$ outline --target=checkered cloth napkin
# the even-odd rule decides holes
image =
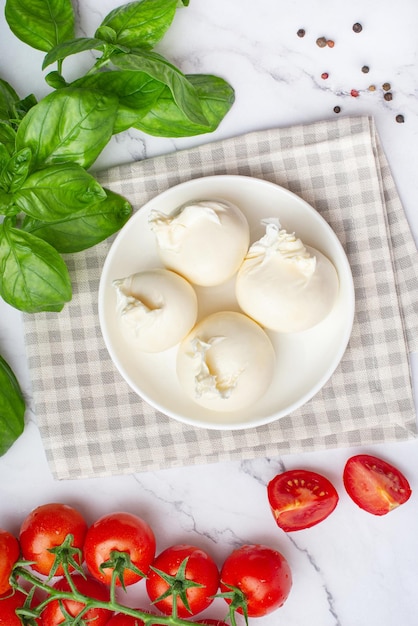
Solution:
[[[113,364],[104,345],[98,321],[97,298],[100,274],[111,240],[76,255],[69,255],[67,259],[74,286],[73,300],[62,312],[24,316],[25,337],[34,395],[35,412],[52,473],[58,479],[124,474],[159,468],[238,459],[415,438],[417,434],[408,355],[418,348],[418,255],[372,120],[366,117],[344,118],[305,125],[255,132],[171,154],[115,167],[98,175],[101,183],[128,198],[135,210],[167,188],[193,178],[221,174],[245,175],[271,181],[295,192],[319,211],[337,234],[349,258],[355,283],[356,311],[351,340],[340,365],[324,388],[308,404],[274,423],[252,429],[222,431],[193,428],[161,414],[131,391]]]

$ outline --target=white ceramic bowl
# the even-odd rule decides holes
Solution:
[[[272,183],[246,176],[220,175],[191,180],[171,188],[154,198],[134,214],[117,236],[104,263],[99,288],[99,318],[102,332],[109,354],[120,373],[133,390],[151,405],[168,416],[190,425],[211,429],[240,429],[254,427],[269,423],[287,415],[310,400],[327,382],[337,367],[346,349],[351,332],[354,314],[354,288],[350,267],[342,245],[333,231],[319,213],[298,196]],[[267,217],[278,217],[282,228],[295,233],[304,243],[321,251],[333,262],[339,275],[340,287],[337,301],[332,311],[325,320],[310,330],[297,334],[279,334],[267,331],[276,351],[277,357],[274,379],[267,393],[253,405],[237,412],[221,413],[205,409],[186,397],[179,384],[176,373],[177,346],[159,354],[135,353],[121,332],[116,310],[116,293],[111,281],[142,270],[162,266],[148,221],[150,210],[156,210],[168,213],[183,204],[197,199],[224,199],[237,204],[246,216],[250,226],[251,242],[260,238],[266,232],[260,220]],[[213,312],[223,310],[239,310],[234,293],[234,278],[219,287],[195,287],[199,304],[198,320]]]

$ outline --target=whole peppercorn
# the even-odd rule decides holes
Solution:
[[[361,71],[364,73],[368,73],[370,69],[367,65],[363,65],[365,66],[362,66]]]
[[[396,119],[396,122],[400,123],[404,123],[405,120],[403,115],[402,114],[398,114],[395,119]]]
[[[336,43],[332,40],[327,40],[327,42],[326,42],[328,47],[333,48],[335,44]]]
[[[306,33],[305,29],[302,28],[297,31],[297,36],[301,38],[303,38],[304,37]]]
[[[382,89],[385,91],[389,91],[391,88],[391,87],[390,83],[386,82],[382,85]]]
[[[334,113],[338,114],[339,113],[341,112],[341,107],[339,106],[335,106],[333,109]]]
[[[360,95],[358,90],[354,89],[352,89],[350,93],[351,96],[355,98],[359,97],[359,95]]]
[[[327,46],[327,39],[325,37],[321,37],[317,39],[316,42],[317,45],[322,48]]]
[[[384,100],[387,101],[391,101],[393,98],[393,96],[391,92],[386,92],[384,95]]]
[[[325,72],[321,74],[321,78],[324,80],[328,79],[329,78],[329,74],[326,72]]]
[[[359,23],[355,23],[352,28],[355,33],[360,33],[362,30],[362,25]]]
[[[369,91],[372,92],[376,91],[376,86],[374,85],[370,85],[368,88]]]

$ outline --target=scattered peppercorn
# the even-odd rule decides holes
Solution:
[[[306,33],[305,29],[302,28],[297,31],[297,36],[301,38],[303,38],[304,37]]]
[[[316,40],[316,44],[321,48],[326,47],[327,43],[327,39],[325,37],[321,37]]]
[[[354,89],[352,89],[350,93],[351,96],[356,98],[360,95],[358,90]]]
[[[370,69],[367,65],[364,65],[361,69],[362,72],[364,73],[368,73]]]
[[[332,40],[327,40],[327,42],[326,42],[328,47],[333,48],[335,44],[336,43]]]
[[[396,119],[396,122],[400,123],[404,123],[405,120],[403,115],[402,114],[398,114],[395,119]]]
[[[339,106],[335,106],[333,109],[333,111],[337,114],[341,112],[341,107]]]
[[[368,88],[368,90],[372,92],[376,91],[376,86],[374,85],[370,85]]]
[[[321,78],[324,80],[328,79],[329,78],[329,74],[326,72],[325,72],[321,74]]]
[[[362,25],[359,23],[355,23],[352,28],[355,33],[360,33],[362,30]]]
[[[386,92],[384,95],[385,102],[386,101],[391,101],[393,98],[393,96],[391,92]]]
[[[382,87],[384,91],[388,91],[392,88],[391,87],[390,83],[387,82],[383,84]]]

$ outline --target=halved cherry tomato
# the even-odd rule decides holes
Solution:
[[[170,576],[175,577],[178,573],[180,566],[186,558],[188,559],[185,571],[186,587],[188,581],[193,581],[201,585],[186,588],[185,592],[190,611],[186,607],[180,596],[177,596],[177,610],[179,617],[186,618],[199,613],[205,609],[212,603],[214,594],[219,590],[219,571],[212,557],[200,548],[185,544],[170,546],[157,556],[152,566]],[[169,589],[170,585],[152,568],[146,581],[146,587],[149,598],[160,611],[165,614],[172,614],[173,596],[169,595],[161,601],[155,601]]]
[[[110,567],[101,570],[100,566],[111,558],[111,551],[126,552],[133,565],[144,574],[147,574],[155,555],[156,543],[153,531],[145,521],[137,516],[126,512],[116,512],[104,516],[94,522],[88,530],[84,545],[85,562],[90,573],[100,581],[110,585],[114,568]],[[125,586],[139,582],[141,576],[132,570],[126,569],[123,576]],[[116,584],[121,586],[121,581],[117,579]]]
[[[349,496],[362,509],[374,515],[384,515],[406,502],[412,493],[408,480],[397,468],[383,460],[374,456],[361,454],[349,458],[344,468],[343,477],[344,485]]]
[[[41,614],[41,622],[42,626],[57,626],[66,621],[60,607],[60,602],[62,602],[64,608],[72,617],[76,617],[85,606],[83,603],[73,600],[54,600],[49,603]],[[72,574],[71,577],[74,584],[79,592],[88,597],[107,602],[110,600],[110,593],[107,587],[95,579],[91,577],[84,578],[81,574]],[[114,613],[104,608],[90,608],[83,616],[83,623],[90,624],[94,624],[94,626],[105,626]],[[54,584],[54,588],[61,591],[70,591],[70,585],[66,578],[62,578]]]
[[[10,588],[9,580],[14,564],[18,560],[20,552],[19,544],[16,538],[12,534],[5,530],[0,529],[0,596],[5,594],[10,591],[11,587]]]
[[[339,499],[336,489],[328,479],[321,475],[311,471],[299,469],[285,471],[273,478],[268,485],[268,497],[271,509],[278,526],[286,532],[301,530],[308,528],[324,520],[335,508]]]
[[[49,550],[62,544],[69,533],[73,536],[73,547],[82,550],[84,540],[87,530],[87,524],[80,512],[72,507],[61,503],[49,503],[36,508],[26,517],[21,526],[20,533],[20,542],[23,556],[26,560],[34,561],[32,568],[45,576],[50,573],[55,557]],[[60,565],[54,574],[60,576],[65,573]],[[75,561],[79,563],[83,560],[75,556]]]
[[[245,598],[249,617],[259,617],[265,615],[282,606],[289,594],[292,584],[292,576],[288,562],[282,554],[266,546],[258,544],[253,544],[242,546],[231,553],[226,559],[221,569],[221,592],[230,592],[232,587],[238,588]],[[225,598],[227,604],[231,603],[231,598]],[[238,612],[243,612],[241,607]]]

